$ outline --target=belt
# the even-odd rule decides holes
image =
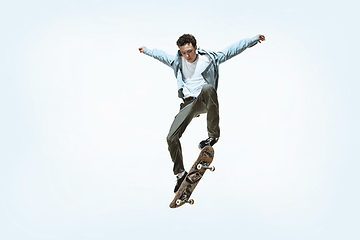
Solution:
[[[196,97],[186,97],[188,98],[183,98],[183,101],[186,102],[191,101],[196,99]]]

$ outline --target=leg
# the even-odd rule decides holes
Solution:
[[[215,89],[209,84],[203,86],[201,93],[199,95],[197,100],[201,100],[206,105],[207,117],[207,124],[208,136],[212,138],[219,138],[220,136],[219,119],[219,107],[217,93]]]
[[[182,107],[182,108],[176,116],[171,126],[167,137],[168,149],[170,153],[172,160],[174,164],[173,171],[175,175],[184,171],[182,151],[180,141],[181,136],[193,118],[196,113],[193,108],[193,101],[187,105]]]

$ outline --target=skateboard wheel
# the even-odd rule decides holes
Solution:
[[[176,200],[176,205],[180,205],[182,201],[179,199]]]
[[[194,200],[192,199],[190,199],[189,202],[190,205],[193,205],[194,204]]]
[[[197,167],[198,171],[199,170],[204,166],[202,164],[198,164]]]
[[[213,166],[211,166],[210,171],[213,172],[215,171],[215,167]]]

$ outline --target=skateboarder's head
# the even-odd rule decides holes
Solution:
[[[196,48],[197,48],[196,44],[196,40],[194,36],[190,34],[185,34],[181,36],[180,36],[176,43],[179,48],[182,55],[188,62],[193,62],[195,61],[197,57]]]

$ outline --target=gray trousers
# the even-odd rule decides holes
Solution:
[[[191,101],[187,101],[180,104],[180,111],[176,116],[171,126],[167,137],[168,149],[170,153],[172,160],[174,164],[173,171],[175,175],[184,171],[183,160],[181,145],[179,140],[192,119],[198,115],[203,113],[207,113],[207,124],[208,136],[213,138],[217,138],[220,136],[219,119],[219,106],[218,102],[217,93],[215,89],[209,84],[203,85],[203,87],[201,92],[197,98]]]

